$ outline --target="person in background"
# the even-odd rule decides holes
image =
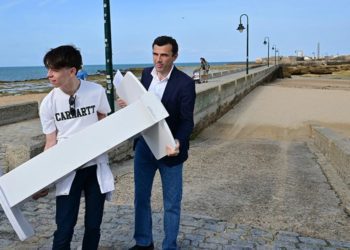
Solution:
[[[208,77],[210,66],[208,62],[207,62],[205,58],[201,57],[200,60],[201,64],[200,69],[202,73],[201,76],[201,81],[204,83],[208,82]]]
[[[165,237],[162,244],[162,249],[177,249],[177,238],[179,230],[181,207],[183,180],[183,164],[188,157],[189,143],[189,138],[194,126],[193,116],[196,93],[195,92],[195,84],[192,78],[174,66],[174,62],[178,56],[178,44],[174,38],[167,36],[160,36],[154,40],[152,45],[153,51],[153,59],[154,67],[145,68],[142,73],[141,81],[143,85],[148,91],[153,93],[159,98],[169,114],[166,121],[175,139],[176,143],[175,148],[167,147],[167,156],[157,161],[142,137],[135,139],[134,175],[135,195],[134,201],[135,211],[135,225],[134,238],[137,244],[129,249],[136,250],[143,249],[150,250],[154,249],[152,230],[151,194],[154,177],[157,171],[159,171],[162,182],[164,214],[164,231]],[[119,106],[124,107],[127,105],[123,99],[117,100]]]
[[[87,72],[83,69],[83,66],[81,66],[81,67],[78,71],[76,76],[77,76],[78,79],[83,80],[87,80],[88,76]]]
[[[83,80],[79,80],[76,75],[82,64],[82,58],[80,52],[74,46],[66,45],[49,50],[42,60],[48,71],[47,76],[54,88],[43,100],[40,106],[40,118],[44,134],[46,135],[46,141],[44,151],[67,139],[74,134],[106,117],[107,113],[111,111],[104,89],[101,85]],[[56,187],[56,220],[57,228],[54,234],[52,249],[70,249],[70,245],[77,220],[82,192],[84,192],[85,200],[85,230],[81,249],[97,249],[100,237],[100,226],[102,221],[105,199],[110,197],[111,193],[114,189],[114,179],[108,163],[108,155],[104,153],[80,167],[55,183]],[[46,195],[49,189],[45,189],[32,196],[34,200]],[[70,154],[76,154],[73,150]],[[88,142],[82,141],[82,144]]]

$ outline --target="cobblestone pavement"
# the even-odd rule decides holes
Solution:
[[[350,242],[336,241],[306,237],[296,233],[283,231],[273,232],[241,224],[232,224],[222,220],[208,217],[186,214],[182,214],[180,233],[178,238],[181,249],[350,249]],[[52,191],[48,197],[42,199],[38,202],[29,201],[24,204],[22,210],[35,229],[35,236],[23,242],[19,241],[12,228],[5,217],[3,212],[0,213],[0,249],[50,249],[54,230],[54,195]],[[110,203],[106,203],[105,214],[102,227],[102,234],[99,249],[127,249],[134,244],[132,239],[133,227],[133,208],[128,205],[118,205]],[[162,237],[162,212],[156,212],[153,215],[155,248],[160,249]],[[72,249],[79,249],[83,234],[83,212],[84,208],[82,206],[72,243]]]

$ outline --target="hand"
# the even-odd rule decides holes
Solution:
[[[179,151],[180,145],[179,140],[177,139],[175,139],[176,144],[174,149],[172,146],[167,145],[166,148],[167,155],[170,157],[177,156],[179,154],[180,150]]]
[[[36,200],[43,197],[47,196],[49,192],[49,188],[45,188],[41,190],[36,193],[31,197],[35,200]]]
[[[119,98],[118,97],[117,102],[118,106],[121,108],[123,108],[127,106],[127,104],[123,99]]]

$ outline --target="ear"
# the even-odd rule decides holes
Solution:
[[[77,69],[75,67],[71,67],[73,68],[70,68],[70,74],[75,76],[77,73]]]
[[[179,54],[175,54],[174,56],[173,54],[174,61],[177,59],[178,55]]]

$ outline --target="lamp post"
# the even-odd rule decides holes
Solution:
[[[245,28],[242,23],[241,18],[242,20],[242,16],[246,16],[247,22],[247,31],[246,48],[246,74],[248,74],[249,62],[249,26],[248,15],[246,14],[242,14],[240,17],[240,23],[237,29],[238,31],[242,33]]]
[[[276,54],[278,50],[277,51],[276,45],[273,45],[272,50],[274,50],[275,54],[274,56],[275,58],[275,66],[276,64]]]
[[[268,36],[264,38],[264,40],[263,44],[266,45],[267,43],[268,47],[268,52],[267,63],[269,68],[269,54],[270,46],[269,37]]]
[[[106,91],[109,104],[111,108],[111,113],[113,113],[115,109],[114,100],[114,88],[112,83],[113,81],[113,72],[112,53],[112,49],[111,32],[110,11],[110,5],[109,0],[103,0],[104,14],[104,20],[105,42],[105,46],[106,68],[106,75],[107,87]]]

